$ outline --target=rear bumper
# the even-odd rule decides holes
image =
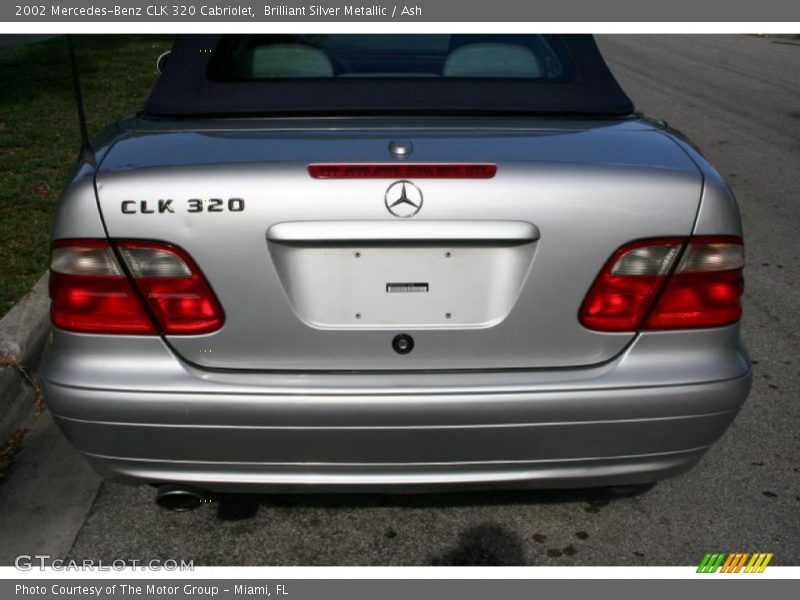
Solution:
[[[120,340],[58,333],[46,357],[43,380],[47,402],[63,432],[104,477],[131,483],[185,482],[215,491],[397,489],[508,487],[573,487],[650,482],[682,472],[694,465],[730,424],[749,392],[751,374],[748,361],[737,344],[718,350],[720,329],[713,341],[710,333],[695,338],[701,355],[683,351],[686,369],[675,371],[677,356],[666,351],[676,340],[668,335],[642,336],[626,353],[611,363],[593,368],[544,372],[355,375],[351,374],[215,374],[196,370],[176,360],[160,340],[126,339],[121,349]],[[133,346],[139,346],[138,364],[131,364]],[[681,381],[703,373],[705,381]],[[706,361],[697,372],[699,355]],[[83,368],[83,381],[74,377]]]

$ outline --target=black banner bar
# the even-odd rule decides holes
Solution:
[[[117,1],[83,0],[14,0],[0,4],[0,20],[11,22],[238,22],[471,22],[794,22],[800,21],[800,2],[793,0],[674,0],[660,2],[636,0],[568,0],[551,1],[491,0],[419,0],[408,2],[377,0],[354,3],[338,0],[214,0],[199,1],[184,0],[161,3],[150,0],[121,0]]]
[[[120,600],[240,600],[244,598],[255,600],[326,600],[440,600],[447,597],[465,600],[552,598],[646,598],[650,600],[672,600],[676,598],[697,597],[700,587],[711,597],[724,597],[730,600],[755,597],[788,598],[796,596],[796,581],[788,579],[766,579],[757,575],[722,576],[717,575],[699,575],[695,579],[647,580],[543,580],[539,579],[505,580],[349,580],[345,579],[327,580],[168,580],[111,580],[107,579],[81,580],[74,579],[52,580],[0,581],[0,597],[6,600],[17,599],[85,600],[93,598]]]

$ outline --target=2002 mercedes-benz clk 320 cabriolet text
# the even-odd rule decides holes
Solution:
[[[142,112],[114,124],[95,141],[92,158],[81,162],[59,205],[51,251],[52,338],[42,372],[46,398],[58,425],[100,474],[115,480],[209,491],[601,486],[652,482],[694,465],[730,424],[749,391],[751,369],[739,340],[743,257],[740,218],[729,188],[696,148],[664,123],[640,117],[609,71],[591,36],[507,35],[321,35],[190,36],[179,39]]]

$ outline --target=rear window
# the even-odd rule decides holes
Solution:
[[[569,81],[573,71],[569,58],[556,36],[540,35],[426,35],[395,35],[295,34],[291,35],[241,35],[225,37],[217,47],[209,65],[209,78],[218,81],[236,81],[290,79],[437,79],[512,79],[554,81]]]
[[[160,117],[214,117],[353,116],[546,115],[627,116],[633,111],[632,103],[611,74],[591,35],[507,34],[410,34],[388,35],[307,34],[217,35],[178,35],[168,62],[145,105],[145,115]]]

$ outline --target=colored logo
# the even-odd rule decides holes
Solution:
[[[773,556],[773,553],[706,553],[696,572],[699,573],[763,573]]]

